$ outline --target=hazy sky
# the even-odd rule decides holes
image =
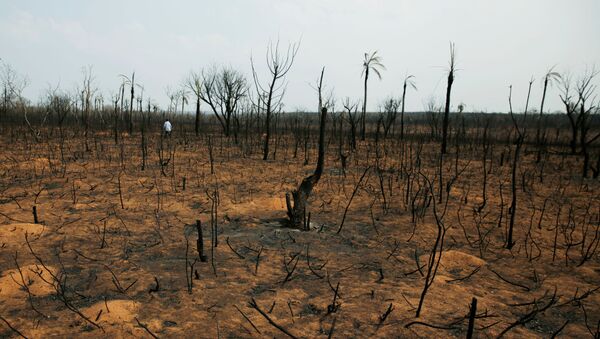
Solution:
[[[324,82],[339,101],[346,97],[362,99],[361,65],[364,53],[377,50],[387,68],[380,82],[375,76],[369,79],[368,111],[377,111],[382,101],[390,95],[400,96],[403,76],[407,73],[415,75],[418,91],[407,94],[406,110],[420,110],[434,96],[440,103],[444,101],[450,40],[456,44],[458,71],[453,89],[453,107],[462,101],[468,110],[507,111],[508,84],[514,84],[514,109],[523,109],[529,78],[536,78],[532,92],[532,106],[538,109],[542,88],[540,79],[549,67],[579,75],[588,67],[600,67],[600,0],[436,0],[295,0],[165,1],[127,0],[19,1],[0,0],[0,58],[30,79],[25,95],[36,102],[51,83],[71,92],[82,79],[82,66],[93,65],[96,85],[107,97],[116,92],[120,82],[118,74],[136,72],[136,80],[144,85],[146,94],[164,107],[167,102],[166,87],[177,88],[189,72],[215,63],[235,67],[251,78],[250,55],[254,57],[261,74],[265,67],[264,56],[268,41],[280,40],[282,45],[301,40],[301,46],[291,72],[284,101],[286,112],[298,109],[316,110],[316,94],[309,84],[315,82],[322,66],[326,66]],[[548,92],[547,110],[561,109],[557,88]]]

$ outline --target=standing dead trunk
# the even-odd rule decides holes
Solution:
[[[3,96],[2,113],[0,116],[0,122],[4,121],[3,120],[3,116],[7,116],[8,109],[8,90],[7,86],[4,86],[3,92]]]
[[[365,77],[364,82],[364,95],[362,111],[361,120],[361,140],[364,141],[366,133],[366,118],[367,96],[367,85],[370,71],[372,70],[381,81],[381,74],[379,69],[385,69],[385,66],[381,62],[381,57],[377,55],[377,50],[372,53],[365,53],[363,63],[363,72]]]
[[[538,148],[541,147],[541,129],[543,112],[544,104],[546,96],[547,88],[549,80],[547,76],[544,80],[543,91],[541,102],[539,115],[538,118],[536,136],[536,145]]]
[[[265,131],[265,135],[263,147],[263,160],[267,160],[269,153],[269,142],[271,135],[271,128],[270,130],[272,111],[272,105],[273,93],[275,89],[275,83],[277,78],[274,76],[270,85],[268,93],[268,98],[266,104],[266,112]]]
[[[361,118],[361,140],[363,141],[365,140],[366,128],[366,117],[367,95],[367,85],[369,73],[369,69],[368,66],[365,70],[364,91],[363,105],[362,109]]]
[[[113,108],[114,122],[113,128],[114,136],[114,140],[115,144],[118,144],[119,128],[118,124],[119,122],[119,118],[118,103],[119,99],[118,96],[117,96],[114,102],[114,110]]]
[[[517,137],[514,158],[511,170],[511,187],[512,197],[509,209],[510,216],[506,242],[506,248],[510,250],[515,245],[515,241],[513,241],[513,231],[516,218],[517,202],[517,171],[519,164],[519,158],[522,146],[526,136],[526,127],[520,128],[518,123],[513,114],[512,105],[512,86],[511,84],[509,94],[509,103],[510,115],[517,133]],[[534,79],[530,79],[527,98],[523,120],[524,125],[526,120],[528,107],[531,88]]]
[[[124,96],[125,86],[125,82],[122,82],[120,89],[121,94],[120,95],[120,105],[119,114],[122,115],[118,118],[122,121],[121,122],[125,124],[126,122],[124,115],[123,117],[125,110],[124,102],[125,100]]]
[[[400,140],[404,140],[404,119],[405,105],[406,87],[407,87],[406,80],[403,85],[403,90],[401,106],[401,121],[400,126],[401,124],[400,131]]]
[[[131,94],[130,98],[129,113],[128,119],[129,119],[128,123],[129,133],[130,135],[133,134],[133,110],[134,90],[134,84],[135,71],[132,75],[131,82],[130,94]]]
[[[339,122],[339,131],[338,138],[339,136],[338,153],[341,164],[341,167],[342,173],[345,177],[346,171],[347,161],[348,155],[344,150],[343,143],[344,133],[342,112],[339,117],[340,117]]]
[[[454,44],[451,43],[450,48],[450,67],[448,72],[447,85],[446,98],[444,115],[443,120],[443,124],[441,152],[443,154],[447,154],[447,136],[449,120],[450,100],[451,94],[451,90],[454,79],[455,55]]]
[[[200,117],[200,97],[198,96],[196,100],[196,104],[195,123],[195,135],[197,136],[199,135]]]
[[[515,222],[517,206],[517,171],[520,153],[522,145],[524,140],[523,135],[519,134],[516,144],[514,159],[512,166],[511,173],[511,189],[512,195],[511,204],[509,208],[510,215],[506,246],[507,249],[511,249],[515,244],[513,240],[513,231]]]
[[[259,81],[252,57],[251,58],[251,64],[254,82],[257,92],[257,101],[256,105],[259,106],[259,114],[260,112],[260,106],[264,106],[264,110],[266,114],[265,129],[263,148],[263,160],[267,160],[269,155],[269,143],[271,136],[271,128],[270,130],[271,117],[273,113],[281,110],[283,96],[285,92],[282,85],[277,85],[278,81],[283,82],[293,63],[296,55],[298,51],[299,45],[295,44],[290,45],[285,56],[279,52],[279,41],[274,45],[271,43],[267,49],[267,66],[271,79],[267,86],[262,86]]]
[[[413,75],[409,75],[405,77],[403,84],[403,91],[401,105],[401,123],[400,140],[404,140],[404,124],[405,102],[407,85],[410,85],[413,89],[417,90],[415,84],[413,80],[410,80],[415,77]]]
[[[301,228],[304,224],[304,217],[306,210],[307,201],[314,187],[318,182],[323,172],[325,153],[325,128],[327,112],[327,108],[322,108],[321,113],[320,122],[318,154],[317,166],[313,174],[303,179],[298,189],[292,192],[293,202],[293,206],[290,198],[290,194],[286,193],[287,214],[288,214],[290,225],[296,228]],[[305,225],[305,230],[310,227],[309,225]]]
[[[571,124],[571,139],[569,143],[571,151],[571,155],[572,153],[573,155],[577,153],[577,143],[579,128],[578,124],[575,124],[572,119],[570,120]]]
[[[543,113],[546,96],[548,85],[555,81],[560,79],[560,74],[553,71],[554,66],[547,71],[544,77],[543,90],[538,121],[537,125],[536,138],[536,143],[539,149],[541,147],[543,142],[544,142],[542,133]],[[541,157],[539,155],[537,162],[539,162]]]

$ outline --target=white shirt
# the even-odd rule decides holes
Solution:
[[[172,128],[172,126],[170,122],[169,121],[165,121],[164,125],[163,126],[164,131],[167,132],[171,132]]]

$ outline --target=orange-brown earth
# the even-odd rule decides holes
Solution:
[[[432,204],[419,205],[428,195],[423,177],[416,171],[418,142],[388,141],[380,151],[381,184],[375,167],[369,171],[350,206],[342,231],[336,234],[353,189],[367,164],[375,166],[374,144],[360,144],[360,150],[350,156],[346,175],[342,174],[335,144],[330,144],[324,175],[310,198],[311,231],[301,231],[284,227],[285,195],[313,170],[315,155],[314,144],[308,165],[303,165],[303,150],[293,159],[293,141],[279,145],[275,160],[261,161],[257,144],[250,155],[223,139],[214,138],[215,174],[211,174],[206,140],[191,141],[175,136],[165,147],[175,147],[175,155],[161,175],[155,140],[150,143],[148,167],[142,172],[138,138],[125,137],[122,151],[108,136],[90,142],[91,152],[82,151],[82,137],[69,139],[65,147],[65,162],[61,162],[58,140],[37,144],[11,140],[5,135],[0,156],[0,317],[0,337],[18,336],[7,323],[27,337],[67,336],[98,337],[164,337],[287,337],[248,304],[252,299],[274,322],[296,337],[327,337],[335,321],[332,337],[464,337],[471,298],[477,297],[479,318],[475,321],[475,336],[494,337],[520,319],[528,320],[506,332],[505,337],[549,337],[567,322],[559,337],[591,337],[600,319],[600,271],[598,251],[578,267],[583,252],[598,234],[599,181],[578,179],[579,159],[550,152],[544,159],[544,182],[538,178],[542,167],[534,162],[536,156],[525,151],[519,170],[517,219],[515,225],[515,246],[510,250],[504,248],[510,198],[510,145],[496,145],[488,165],[487,203],[480,213],[475,212],[482,200],[482,151],[464,144],[457,162],[453,152],[445,158],[445,181],[460,171],[450,190],[446,211],[441,220],[447,229],[439,271],[425,298],[420,318],[414,318],[437,229]],[[438,144],[424,144],[420,157],[420,170],[436,185],[434,199],[438,199],[436,172]],[[196,260],[196,219],[202,220],[206,262],[195,262],[189,293],[185,269]],[[217,246],[211,251],[211,194],[218,190],[217,225]],[[416,213],[424,213],[413,222],[411,200],[416,196]],[[32,207],[36,205],[41,223],[33,224]],[[480,220],[484,241],[480,241],[475,221]],[[335,289],[339,283],[339,295],[331,312]],[[503,199],[503,221],[498,222]],[[550,304],[544,312],[531,312]],[[119,196],[119,180],[122,192],[123,208]],[[383,209],[382,185],[387,206]],[[445,203],[436,205],[440,215]],[[391,313],[382,319],[391,304]]]

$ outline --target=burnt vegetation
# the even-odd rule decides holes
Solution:
[[[369,72],[380,78],[384,68],[378,53],[365,53],[363,64],[364,97],[339,99],[326,89],[326,68],[316,69],[316,113],[283,111],[286,80],[300,46],[292,43],[286,50],[276,43],[268,45],[266,56],[267,79],[258,76],[259,59],[253,59],[251,77],[230,67],[214,66],[190,73],[177,89],[168,89],[169,107],[162,109],[143,94],[143,74],[117,75],[111,96],[97,90],[91,66],[83,69],[81,85],[73,93],[51,86],[38,103],[22,96],[28,81],[7,64],[2,64],[1,83],[0,132],[3,148],[0,154],[0,298],[0,336],[36,337],[43,328],[57,335],[90,332],[98,336],[119,333],[157,337],[190,334],[215,337],[222,335],[310,337],[425,336],[584,336],[597,338],[600,334],[600,125],[597,91],[598,72],[591,70],[576,76],[550,68],[541,78],[543,91],[539,112],[529,111],[533,80],[508,87],[507,113],[463,112],[464,104],[451,106],[451,88],[457,84],[455,46],[451,45],[444,107],[432,100],[424,112],[405,112],[405,103],[417,89],[414,75],[399,80],[401,97],[387,97],[378,113],[365,112]],[[565,112],[552,114],[544,110],[544,100],[551,95],[560,96]],[[518,89],[528,95],[522,112],[514,111],[513,93]],[[166,117],[174,124],[173,134],[166,135],[160,130]]]

